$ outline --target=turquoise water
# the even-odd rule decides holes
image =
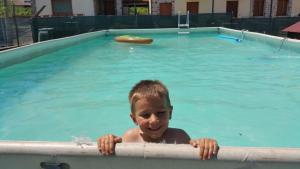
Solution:
[[[164,82],[169,89],[174,110],[170,126],[185,129],[193,138],[204,137],[215,137],[221,145],[232,146],[264,146],[287,147],[300,147],[300,125],[299,121],[300,117],[300,54],[296,53],[285,47],[279,51],[278,47],[268,45],[263,42],[246,40],[240,43],[224,39],[213,33],[193,33],[189,35],[164,34],[156,35],[145,35],[154,39],[154,43],[150,45],[141,45],[117,43],[113,41],[114,36],[107,36],[83,42],[81,44],[50,53],[25,63],[12,66],[0,70],[0,140],[36,140],[69,141],[76,137],[89,137],[94,141],[98,136],[108,133],[114,133],[121,136],[128,128],[135,127],[129,116],[130,111],[127,96],[132,86],[141,79],[158,79]]]

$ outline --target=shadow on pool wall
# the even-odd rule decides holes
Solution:
[[[127,169],[138,168],[145,169],[162,168],[183,169],[181,168],[200,169],[231,169],[235,168],[246,169],[299,169],[300,165],[300,148],[259,148],[255,147],[251,148],[247,147],[221,147],[216,159],[204,161],[198,160],[198,150],[188,145],[139,144],[118,144],[116,148],[116,156],[106,157],[101,156],[98,151],[95,143],[50,142],[30,142],[0,141],[0,168],[19,169],[43,168],[48,169],[52,168],[59,169],[79,169],[83,168],[87,169],[106,168],[114,169],[121,168]],[[26,46],[6,51],[0,52],[0,69],[30,60],[45,54],[76,44],[85,39],[91,39],[109,34],[116,34],[133,33],[138,34],[137,30],[108,30],[84,34],[71,37],[47,41]],[[281,47],[284,41],[284,47],[300,52],[300,41],[271,36],[262,34],[245,31],[238,31],[224,28],[214,27],[209,28],[191,28],[191,33],[196,32],[218,32],[243,39],[261,40],[266,43]],[[177,29],[149,29],[138,31],[141,33],[177,33]]]

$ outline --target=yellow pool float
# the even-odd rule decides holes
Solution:
[[[127,35],[122,35],[124,36],[119,36],[115,38],[115,41],[119,42],[128,43],[144,44],[149,44],[153,42],[153,39],[149,38],[135,37]]]

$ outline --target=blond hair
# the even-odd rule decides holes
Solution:
[[[163,83],[157,80],[143,80],[136,84],[135,84],[129,93],[129,100],[131,107],[131,111],[134,112],[134,105],[139,99],[144,98],[158,97],[164,99],[165,99],[166,102],[168,106],[171,106],[168,89],[166,87]]]

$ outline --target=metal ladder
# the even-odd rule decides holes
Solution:
[[[284,43],[289,39],[286,37],[282,39],[281,42],[280,46],[278,50],[279,53],[280,51],[283,47]]]
[[[180,20],[181,15],[179,10],[178,15],[178,34],[188,34],[190,33],[189,28],[189,11],[187,11],[186,16],[186,22],[185,24],[181,24],[181,18]]]
[[[245,32],[244,34],[245,30],[247,32],[249,31],[245,29],[242,29],[241,32],[241,38],[237,40],[240,42],[243,41],[245,37]]]

